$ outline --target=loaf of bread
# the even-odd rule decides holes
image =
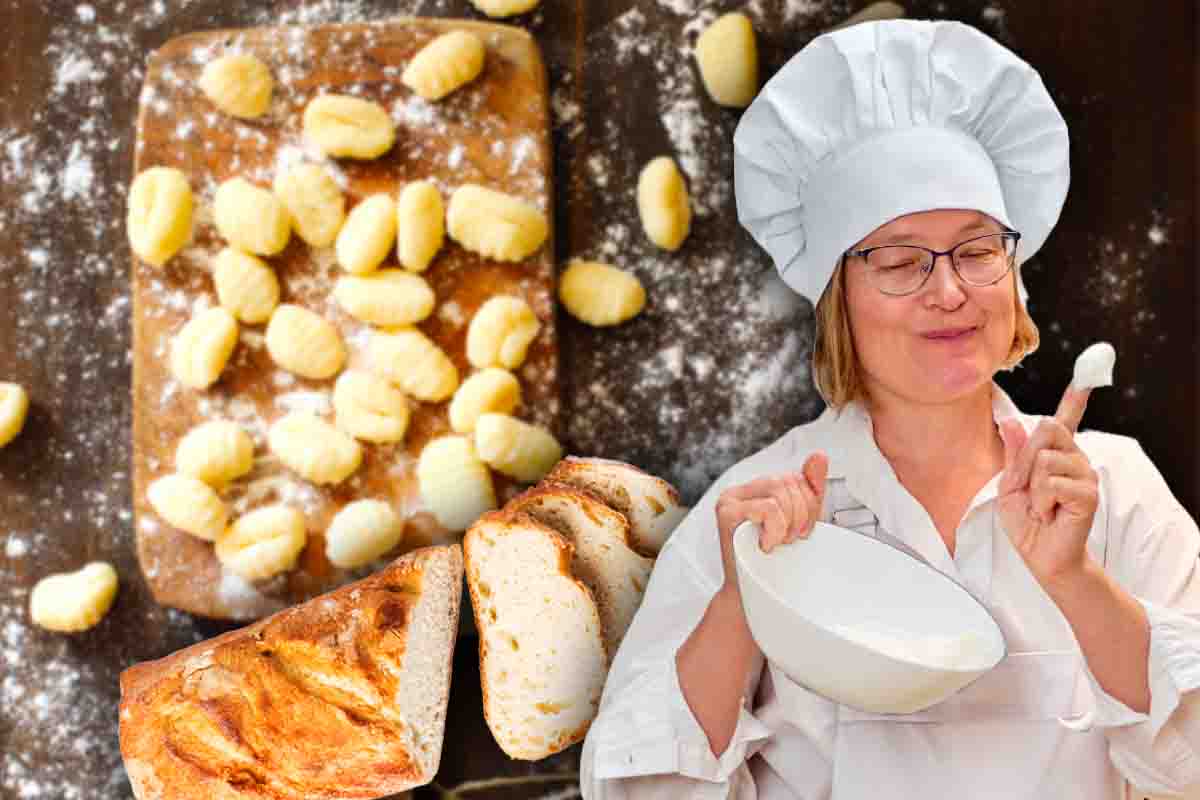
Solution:
[[[246,627],[203,642],[162,659],[133,666],[121,674],[120,747],[134,792],[139,800],[301,800],[383,797],[430,782],[440,761],[463,577],[463,555],[459,544],[419,549],[400,558],[378,573]]]

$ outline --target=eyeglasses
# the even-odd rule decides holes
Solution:
[[[919,290],[927,281],[939,256],[948,255],[955,273],[964,283],[974,286],[987,286],[997,283],[1013,268],[1020,232],[1007,230],[1003,232],[980,236],[959,243],[947,251],[939,251],[915,245],[888,245],[848,251],[844,255],[860,257],[865,260],[870,278],[876,287],[885,294],[899,296],[911,294]]]

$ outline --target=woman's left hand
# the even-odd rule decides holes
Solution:
[[[1076,445],[1074,437],[1085,410],[1090,389],[1080,390],[1068,386],[1054,417],[1043,419],[1029,435],[1016,419],[1005,420],[999,427],[1005,447],[1005,469],[999,485],[998,509],[1002,525],[1028,567],[1043,587],[1083,569],[1088,559],[1086,544],[1099,501],[1098,477],[1086,455]]]

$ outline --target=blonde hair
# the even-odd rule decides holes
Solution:
[[[843,259],[839,263],[830,281],[814,309],[816,321],[812,360],[814,382],[818,391],[829,406],[839,410],[852,401],[865,399],[865,388],[850,326],[846,300]],[[1040,342],[1040,335],[1037,327],[1020,301],[1019,294],[1014,292],[1016,311],[1014,338],[1008,354],[999,368],[1011,371],[1028,355],[1036,351]],[[1014,282],[1017,278],[1019,267],[1014,266],[1012,273]]]

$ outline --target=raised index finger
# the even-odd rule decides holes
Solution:
[[[1091,392],[1091,388],[1077,388],[1073,381],[1067,388],[1062,397],[1054,416],[1062,424],[1073,434],[1077,432],[1086,409],[1088,400]]]

